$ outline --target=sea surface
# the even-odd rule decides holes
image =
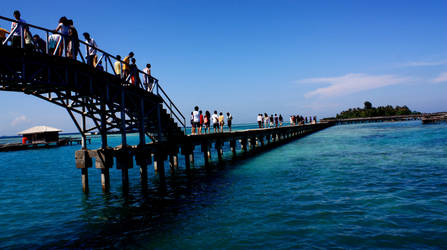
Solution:
[[[343,248],[422,248],[441,249],[447,247],[447,124],[423,125],[419,122],[373,123],[335,126],[264,152],[232,162],[226,149],[224,166],[214,164],[211,171],[204,171],[199,147],[196,152],[196,161],[191,175],[185,175],[182,158],[180,169],[171,174],[166,163],[167,187],[160,187],[152,167],[149,167],[149,184],[143,187],[140,183],[138,166],[129,170],[130,184],[128,195],[122,192],[120,172],[114,168],[111,172],[111,192],[103,195],[100,184],[100,170],[89,169],[90,194],[82,193],[80,170],[75,168],[74,153],[80,145],[46,149],[0,153],[0,249],[55,248],[91,248],[95,247],[165,249],[195,249],[234,248],[238,249]],[[120,145],[119,136],[109,136],[110,145]],[[98,148],[101,140],[95,136],[88,148]],[[129,136],[129,143],[138,144],[138,136]],[[213,163],[218,158],[213,151]]]

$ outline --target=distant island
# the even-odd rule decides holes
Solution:
[[[351,108],[336,115],[336,119],[362,118],[371,117],[386,116],[407,115],[416,114],[420,114],[420,112],[412,111],[405,105],[403,106],[396,106],[394,107],[390,105],[385,106],[373,107],[370,101],[365,101],[364,104],[364,108]]]

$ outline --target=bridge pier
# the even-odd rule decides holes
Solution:
[[[83,192],[87,193],[89,192],[88,175],[88,168],[92,167],[92,160],[89,155],[87,150],[83,149],[82,149],[75,152],[75,157],[76,167],[81,169],[81,177]]]
[[[207,142],[203,142],[201,146],[201,149],[204,155],[204,157],[205,167],[208,168],[209,166],[209,160],[210,156],[209,145]]]
[[[234,158],[235,158],[237,153],[236,150],[236,141],[234,140],[230,140],[230,149],[232,153],[233,157]]]
[[[93,155],[95,158],[95,166],[97,169],[101,169],[101,182],[102,188],[104,192],[109,192],[110,188],[110,178],[109,169],[113,167],[113,156],[111,150],[107,149],[99,149],[101,150],[97,150],[93,151]]]
[[[122,173],[122,181],[123,191],[126,192],[128,191],[129,182],[128,173],[128,169],[133,167],[133,157],[128,149],[122,149],[117,153],[116,157],[117,163],[117,169],[121,169]]]
[[[216,141],[215,146],[215,147],[217,151],[218,159],[219,163],[223,162],[222,161],[223,150],[222,149],[222,142],[220,141]]]
[[[156,173],[159,175],[160,183],[160,184],[164,185],[165,183],[165,176],[164,161],[166,160],[167,156],[165,152],[161,150],[158,150],[155,155],[154,158],[154,166],[158,166],[157,167]]]
[[[188,144],[183,144],[181,148],[181,152],[184,156],[185,160],[185,168],[188,173],[190,171],[191,157],[192,155],[193,157],[193,146]]]
[[[169,156],[170,169],[172,173],[173,172],[177,169],[178,169],[178,158],[177,153],[171,152]]]
[[[243,138],[242,140],[241,138],[241,148],[244,154],[247,153],[247,138]]]
[[[143,186],[147,185],[148,176],[147,171],[147,166],[151,164],[152,162],[152,158],[151,153],[147,150],[146,150],[140,145],[139,144],[135,158],[136,162],[140,167],[140,180]]]

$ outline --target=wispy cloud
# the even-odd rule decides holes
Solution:
[[[324,97],[337,96],[341,96],[348,95],[354,93],[383,87],[402,83],[411,80],[410,78],[406,77],[401,77],[393,75],[370,75],[358,73],[352,73],[337,77],[318,78],[314,78],[304,79],[297,82],[302,83],[328,83],[329,86],[316,89],[316,90],[306,93],[305,97],[321,96]]]
[[[432,66],[447,65],[447,60],[443,60],[439,61],[417,61],[407,62],[399,64],[399,66],[404,67],[419,67]]]
[[[433,82],[438,83],[443,82],[447,82],[447,72],[442,72],[437,78],[433,79]]]
[[[12,126],[16,126],[20,124],[27,123],[31,122],[30,121],[25,115],[21,115],[17,117],[12,120],[11,125]]]

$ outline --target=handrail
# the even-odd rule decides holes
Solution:
[[[169,97],[159,84],[159,80],[152,76],[137,68],[133,75],[135,79],[133,84],[140,83],[142,88],[153,93],[153,90],[156,89],[156,93],[163,101],[167,108],[174,116],[183,127],[186,134],[186,120],[184,116],[174,103]],[[49,54],[49,33],[60,35],[60,38],[57,42],[53,55],[57,53],[65,43],[63,43],[64,39],[70,39],[70,37],[57,31],[27,23],[19,22],[16,20],[2,16],[0,16],[1,19],[23,25],[26,29],[33,28],[46,32],[46,51],[42,52]],[[123,78],[123,65],[131,66],[130,64],[118,59],[111,54],[97,47],[92,46],[78,38],[79,46],[84,45],[87,49],[90,47],[102,54],[96,65],[92,65],[95,67],[104,59],[105,67],[104,71],[110,73],[107,66],[107,61],[110,65],[111,70],[115,76],[116,74],[114,64],[112,63],[111,58],[120,63],[121,71],[120,77]],[[72,59],[78,60],[79,54],[83,63],[86,63],[82,55],[80,48],[72,48]],[[143,86],[143,83],[140,78],[140,73],[144,78],[148,77],[149,81],[147,86]],[[2,44],[7,44],[7,43],[13,35],[12,31]],[[24,35],[22,33],[21,46],[23,49],[25,44],[24,39]],[[122,79],[128,81],[132,77],[128,77],[128,79]],[[13,31],[15,31],[19,26],[18,24]],[[153,86],[149,89],[150,82]],[[178,113],[183,119],[183,120],[177,115]],[[34,41],[31,38],[31,40],[34,45]],[[26,30],[23,27],[22,30]],[[162,96],[159,90],[161,90]],[[171,108],[173,105],[174,109]],[[28,29],[29,34],[31,34]],[[165,101],[166,98],[168,102]]]

